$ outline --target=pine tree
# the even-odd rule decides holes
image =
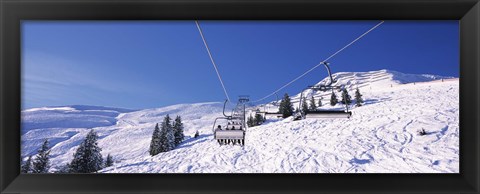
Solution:
[[[309,110],[314,111],[318,108],[317,107],[314,96],[312,96],[310,100],[310,105]]]
[[[302,104],[301,109],[302,107],[302,112],[307,112],[309,110],[307,102],[306,97],[304,97],[300,100],[302,100]]]
[[[167,114],[161,124],[160,134],[159,139],[159,145],[160,143],[159,151],[162,152],[166,152],[172,150],[175,146],[175,138],[173,130],[171,123],[171,120],[168,114]]]
[[[154,156],[161,152],[160,149],[160,135],[161,135],[159,127],[157,122],[154,131],[152,135],[152,139],[150,145],[149,152],[151,156]]]
[[[291,102],[291,100],[288,94],[286,92],[283,98],[280,103],[279,109],[279,113],[281,113],[283,118],[286,118],[292,115],[293,115],[293,106]]]
[[[345,104],[349,105],[351,104],[351,97],[348,93],[347,89],[343,89],[342,92],[342,99],[341,103],[343,104],[347,103]]]
[[[247,119],[247,126],[250,127],[254,127],[254,118],[250,115]]]
[[[285,104],[284,106],[285,103],[283,99],[280,101],[280,103],[278,107],[278,113],[283,113],[284,109],[283,111]]]
[[[50,165],[49,164],[49,155],[50,151],[48,147],[49,143],[47,139],[45,139],[41,147],[38,151],[38,154],[33,162],[33,167],[32,172],[35,173],[47,173],[49,169]]]
[[[105,167],[109,167],[113,165],[113,157],[109,154],[108,154],[106,159],[105,166]]]
[[[322,107],[324,105],[322,103],[323,97],[320,97],[319,101],[318,102],[318,107]]]
[[[71,171],[74,173],[91,173],[95,172],[99,170],[103,167],[103,158],[101,154],[101,149],[98,145],[97,141],[98,137],[97,133],[92,129],[87,135],[84,141],[80,145],[74,154],[74,158],[70,164]]]
[[[362,94],[360,92],[358,88],[357,89],[355,93],[356,106],[358,106],[356,107],[362,106],[363,101],[364,102],[362,98]]]
[[[198,138],[199,136],[199,131],[196,131],[195,135],[194,133],[194,138]]]
[[[184,137],[183,129],[184,129],[182,121],[180,116],[177,116],[175,120],[173,125],[174,135],[174,142],[175,146],[177,146],[183,141]]]
[[[165,129],[167,143],[166,141],[166,151],[169,151],[174,149],[175,147],[175,134],[171,123],[171,119],[168,114],[167,114],[165,118],[164,119],[164,125],[162,125],[162,128]]]
[[[166,136],[167,136],[166,134],[166,130],[163,126],[163,120],[161,126],[163,127],[160,128],[159,137],[159,147],[158,149],[159,153],[164,152],[170,151],[168,149],[167,141],[168,141]]]
[[[331,106],[335,106],[338,102],[337,96],[336,96],[335,92],[332,91],[332,94],[330,100],[330,104]]]
[[[32,163],[31,165],[32,156],[29,156],[27,160],[27,161],[24,162],[21,167],[21,173],[30,173],[32,170]]]
[[[256,114],[254,120],[254,125],[257,126],[263,124],[264,120],[263,116],[259,114]]]

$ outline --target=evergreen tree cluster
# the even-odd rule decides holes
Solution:
[[[153,133],[149,151],[150,155],[154,156],[162,152],[166,152],[172,150],[182,142],[184,138],[183,129],[184,129],[182,121],[180,116],[177,116],[173,124],[169,115],[166,115],[163,120],[160,128],[157,122]]]
[[[289,96],[286,92],[284,95],[284,96],[281,101],[279,107],[279,113],[281,113],[283,118],[286,118],[293,115],[294,111],[293,105]]]
[[[38,152],[36,159],[33,162],[33,173],[47,173],[49,169],[50,165],[49,161],[50,157],[49,155],[50,153],[49,147],[48,149],[49,144],[48,140],[45,140],[40,149]]]
[[[318,107],[314,96],[312,96],[309,101],[309,103],[307,103],[307,100],[305,96],[302,100],[302,112],[313,111],[317,110],[318,108],[322,106],[322,100],[321,96],[318,102]]]
[[[247,126],[250,127],[258,126],[262,124],[266,121],[265,117],[264,117],[260,114],[255,114],[255,117],[252,117],[251,114],[247,120]]]
[[[31,164],[32,156],[29,156],[26,162],[24,162],[21,166],[21,173],[30,173],[32,172],[32,168]]]
[[[74,156],[71,162],[65,165],[59,167],[59,169],[54,173],[91,173],[96,172],[101,169],[105,167],[112,166],[114,162],[113,158],[109,153],[105,162],[100,152],[102,149],[98,145],[98,136],[96,132],[92,129],[87,135],[83,142],[79,146],[73,156]],[[29,157],[27,161],[22,164],[21,171],[23,173],[47,173],[50,167],[49,162],[49,155],[50,151],[48,148],[49,140],[45,140],[38,152],[37,156],[32,162],[32,156]]]
[[[340,102],[340,103],[349,105],[352,104],[352,100],[351,97],[348,92],[347,89],[343,89],[342,92],[342,98]],[[358,107],[363,105],[364,101],[362,97],[363,95],[361,94],[359,89],[357,87],[355,94],[355,106],[357,106]],[[334,106],[339,102],[334,92],[332,92],[331,102],[331,106]]]
[[[69,172],[74,173],[91,173],[96,172],[104,167],[104,161],[102,156],[100,152],[102,150],[98,145],[98,136],[96,132],[92,129],[87,135],[84,141],[79,146],[74,154],[74,158],[68,166]]]
[[[322,101],[322,97],[318,100],[318,104],[317,105],[314,96],[312,96],[307,104],[307,100],[304,96],[301,100],[302,104],[301,106],[301,110],[302,112],[311,111],[315,111],[318,107],[322,107],[323,106]],[[332,91],[331,97],[330,100],[330,106],[334,106],[340,102],[340,103],[349,105],[353,103],[351,97],[346,89],[342,89],[342,97],[341,101],[339,101],[336,94]],[[361,94],[358,88],[357,87],[355,94],[355,104],[358,108],[360,105],[361,107],[364,102]]]
[[[96,172],[101,169],[107,167],[112,166],[114,162],[113,158],[109,153],[106,159],[103,159],[101,152],[102,149],[98,146],[98,134],[92,129],[87,135],[83,142],[79,146],[74,154],[74,157],[70,163],[64,166],[60,167],[57,173],[92,173]]]
[[[48,173],[49,167],[50,169],[50,162],[49,164],[50,155],[49,157],[50,152],[49,147],[48,149],[49,143],[47,139],[42,143],[42,145],[38,151],[37,156],[36,154],[35,160],[34,158],[32,162],[32,156],[29,156],[27,160],[21,166],[21,172],[24,173]]]

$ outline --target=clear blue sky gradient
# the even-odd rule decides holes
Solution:
[[[22,26],[22,108],[79,104],[109,106],[139,109],[150,108],[182,103],[222,101],[226,98],[208,56],[194,21],[120,21],[70,22],[23,21]],[[378,21],[199,21],[230,96],[234,100],[241,94],[247,94],[254,100],[264,97],[309,69],[378,23]],[[459,76],[459,28],[458,21],[388,21],[330,60],[333,72],[352,71],[356,72],[388,69],[408,73]],[[279,95],[284,93],[295,94],[302,90],[305,86],[315,84],[327,75],[324,68],[318,68],[308,75],[281,91]],[[268,101],[275,100],[273,95]]]

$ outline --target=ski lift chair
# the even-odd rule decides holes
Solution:
[[[225,101],[223,111],[224,117],[219,117],[215,119],[213,127],[214,139],[221,145],[229,144],[231,142],[234,144],[239,144],[243,146],[244,145],[245,135],[245,130],[242,125],[243,123],[242,119],[235,118],[231,116],[227,116],[224,111],[225,111],[225,106],[227,101]],[[224,128],[216,128],[218,120],[226,120],[227,124],[222,127]]]
[[[330,69],[327,62],[322,62],[322,63],[326,68],[330,78],[330,82],[328,84],[317,86],[309,86],[305,89],[302,91],[299,104],[299,109],[298,107],[299,112],[295,114],[294,120],[306,119],[311,118],[317,119],[330,118],[350,118],[352,114],[353,113],[348,110],[348,104],[344,101],[345,106],[345,110],[323,110],[303,111],[301,110],[303,98],[303,94],[305,90],[310,89],[316,91],[321,91],[325,92],[326,91],[331,90],[333,94],[335,89],[342,90],[344,89],[344,86],[333,86],[331,85],[337,81],[332,77],[332,75]],[[345,96],[343,96],[343,99],[346,100]]]

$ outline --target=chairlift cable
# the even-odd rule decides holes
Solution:
[[[294,79],[281,87],[273,92],[262,98],[253,102],[253,103],[261,101],[271,96],[280,91],[294,82],[298,80],[306,75],[318,67],[344,50],[353,44],[372,31],[385,22],[383,21],[380,22],[361,35],[352,41],[348,44],[337,51],[328,57],[324,60],[323,60],[318,64],[313,67]]]
[[[223,81],[219,72],[216,64],[211,53],[208,45],[204,37],[202,29],[201,29],[199,24],[197,20],[195,20],[196,25],[199,32],[203,41],[205,47],[208,53],[210,59],[213,65],[217,75],[222,87],[226,97],[229,102],[232,103],[230,99]]]

